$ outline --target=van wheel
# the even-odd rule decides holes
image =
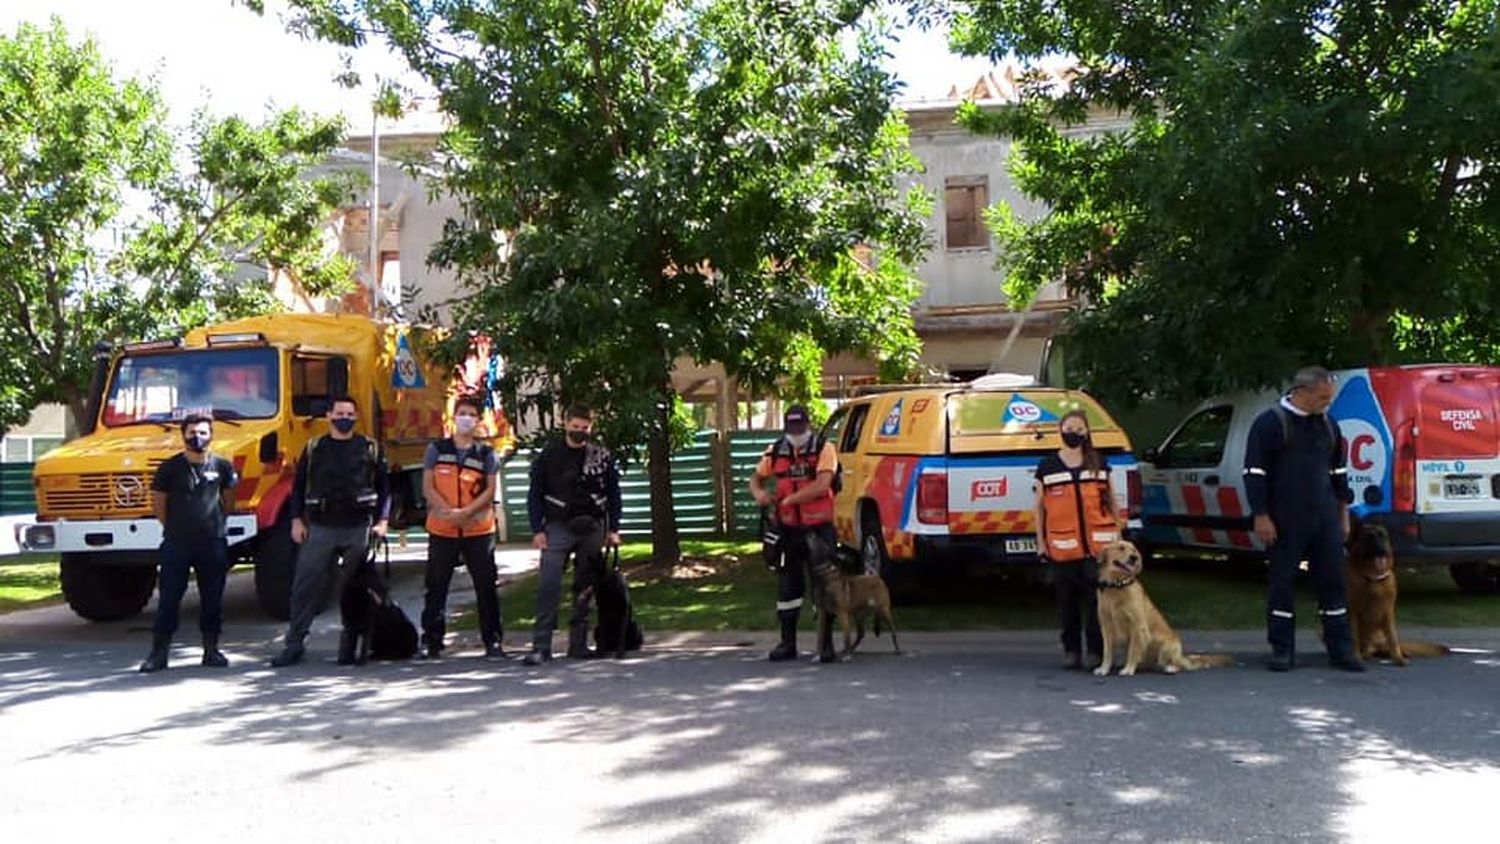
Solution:
[[[290,539],[290,518],[284,514],[259,540],[254,571],[255,586],[258,600],[263,611],[274,619],[284,621],[290,618],[290,598],[298,550],[298,546]]]
[[[1472,594],[1493,594],[1500,593],[1500,564],[1481,561],[1453,563],[1449,567],[1450,574],[1461,592]]]
[[[66,601],[76,614],[85,619],[101,622],[122,620],[137,615],[149,600],[156,585],[157,572],[155,564],[111,564],[101,561],[98,556],[85,553],[63,553],[60,560],[60,574],[61,588]]]

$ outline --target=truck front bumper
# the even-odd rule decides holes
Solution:
[[[39,522],[18,524],[15,528],[17,542],[22,551],[63,553],[156,550],[162,543],[162,526],[156,519],[129,519],[123,520]],[[254,514],[238,514],[227,517],[226,536],[230,546],[252,539],[258,531]]]

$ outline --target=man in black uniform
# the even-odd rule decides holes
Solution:
[[[207,452],[212,438],[212,420],[204,416],[190,416],[180,424],[185,450],[161,463],[152,481],[153,513],[163,526],[163,540],[160,550],[159,601],[153,626],[153,641],[150,653],[140,667],[140,672],[153,672],[167,668],[172,637],[178,626],[181,601],[186,591],[190,569],[196,575],[200,601],[199,625],[203,644],[202,665],[223,668],[229,663],[218,647],[222,623],[222,599],[229,564],[225,529],[228,493],[239,481],[231,462]]]
[[[1324,641],[1332,666],[1349,671],[1363,671],[1365,667],[1354,652],[1343,569],[1343,544],[1349,530],[1348,504],[1351,498],[1345,467],[1345,454],[1337,424],[1327,412],[1335,393],[1335,377],[1322,367],[1306,367],[1297,373],[1290,393],[1256,418],[1249,433],[1245,461],[1245,483],[1256,535],[1269,549],[1268,639],[1273,651],[1268,666],[1272,671],[1288,671],[1295,665],[1295,577],[1301,561],[1306,559],[1315,585]]]
[[[541,551],[536,620],[532,650],[525,659],[525,665],[538,665],[551,660],[551,641],[557,621],[563,571],[570,551],[575,557],[573,592],[579,594],[591,578],[587,563],[599,555],[604,545],[619,546],[622,505],[618,468],[614,457],[603,446],[590,442],[593,417],[589,406],[574,403],[565,414],[563,438],[549,443],[531,466],[528,506],[534,548]],[[587,613],[576,601],[570,623],[569,658],[583,658],[590,655],[586,642]]]
[[[388,472],[376,444],[353,431],[357,420],[357,405],[350,396],[333,397],[328,413],[330,433],[311,441],[299,459],[290,500],[291,538],[300,545],[290,603],[291,615],[283,650],[271,662],[276,668],[299,663],[305,656],[304,641],[328,591],[330,580],[336,585],[333,594],[339,594],[364,560],[371,537],[383,537],[386,531],[390,501]],[[340,646],[339,660],[342,665],[355,661],[353,641],[347,629]]]

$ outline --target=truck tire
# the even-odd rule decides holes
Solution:
[[[889,557],[884,541],[879,516],[871,506],[866,507],[861,518],[859,556],[861,565],[865,573],[879,573],[886,584],[894,603],[910,603],[917,593],[916,582],[907,569],[898,570]]]
[[[156,584],[157,572],[155,565],[139,564],[114,564],[101,560],[99,555],[84,553],[63,553],[60,560],[61,589],[68,604],[78,616],[93,621],[117,621],[137,615],[150,599]]]
[[[1500,593],[1500,564],[1482,561],[1453,563],[1449,567],[1450,575],[1462,593],[1486,595]]]
[[[260,606],[266,614],[279,621],[284,621],[290,618],[290,598],[299,546],[292,541],[290,534],[291,519],[284,512],[282,517],[259,538],[254,569],[255,587]]]

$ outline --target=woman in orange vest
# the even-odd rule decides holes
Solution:
[[[1036,516],[1038,551],[1050,570],[1058,602],[1062,644],[1066,655],[1065,667],[1075,670],[1084,669],[1082,645],[1087,644],[1088,668],[1096,667],[1102,657],[1102,643],[1097,610],[1097,549],[1121,538],[1121,528],[1114,508],[1107,461],[1091,444],[1087,415],[1081,409],[1066,413],[1058,424],[1063,447],[1042,459],[1036,472],[1037,506]]]
[[[503,658],[501,618],[494,553],[496,533],[494,502],[497,485],[498,461],[492,448],[473,436],[482,412],[476,400],[462,397],[455,401],[453,436],[429,445],[424,459],[423,488],[427,506],[428,555],[425,580],[426,592],[422,620],[425,655],[429,658],[439,658],[444,647],[446,603],[453,571],[460,562],[466,566],[475,589],[480,632],[486,657]]]

